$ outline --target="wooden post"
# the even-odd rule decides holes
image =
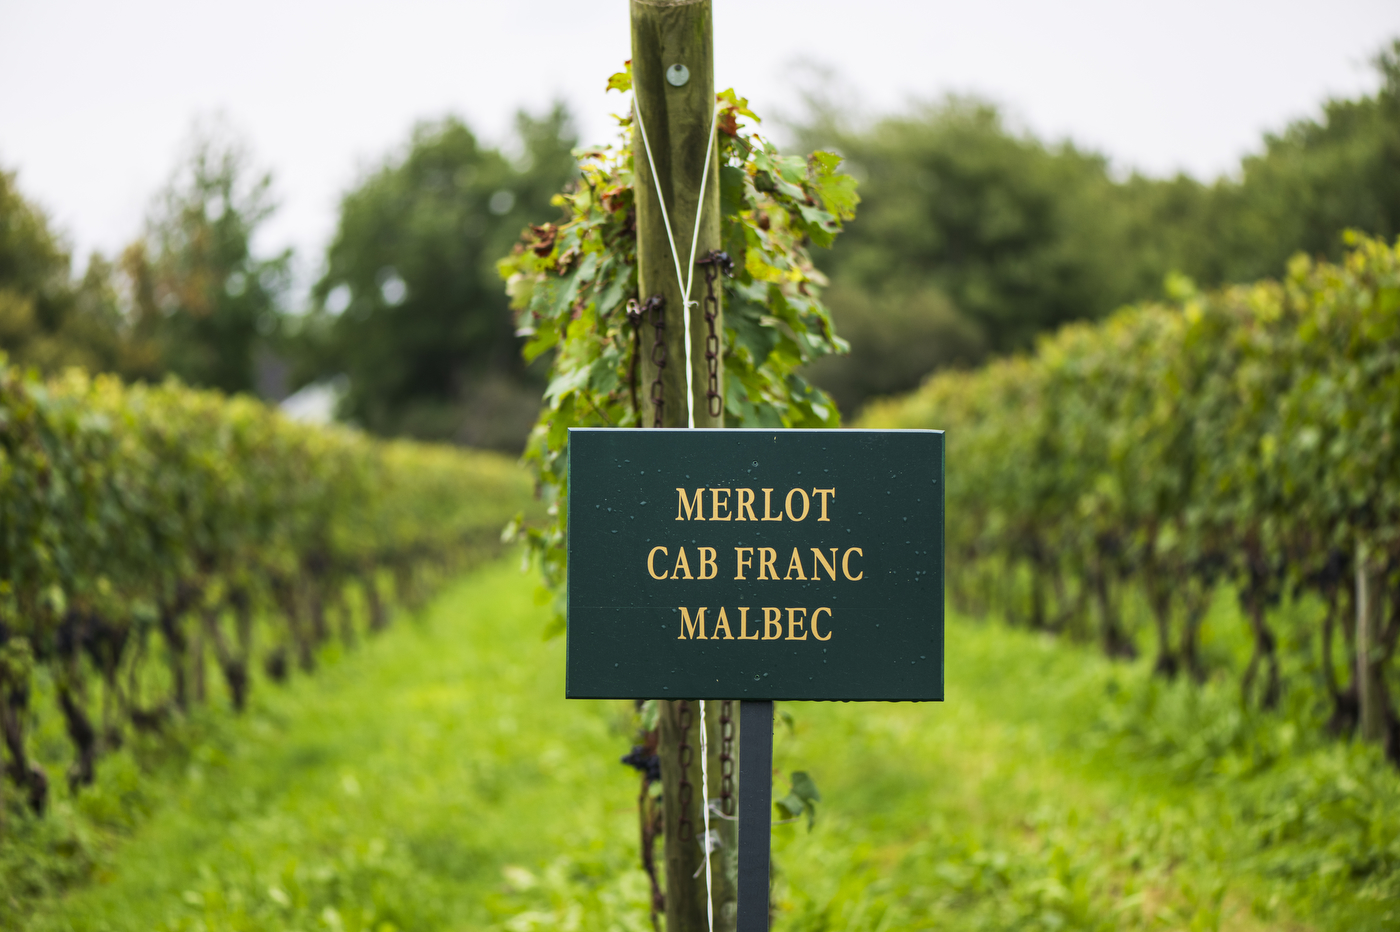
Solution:
[[[711,416],[706,394],[710,378],[705,353],[708,326],[704,316],[705,266],[690,267],[692,240],[697,261],[721,246],[721,221],[719,211],[718,145],[708,146],[715,105],[711,11],[710,0],[631,0],[633,99],[642,121],[655,165],[651,166],[639,127],[633,133],[639,289],[642,300],[658,295],[664,300],[663,357],[656,345],[656,332],[649,314],[644,318],[639,386],[645,427],[654,425],[653,384],[660,375],[661,427],[687,427],[684,320],[682,290],[675,268],[692,278],[690,321],[695,427],[723,427],[723,416]],[[658,182],[672,230],[669,239],[657,190]],[[716,333],[723,337],[722,316],[714,322]],[[697,209],[700,213],[699,236],[695,237]],[[723,372],[720,358],[719,384],[722,392]],[[705,175],[703,206],[699,192]]]
[[[634,191],[636,202],[639,290],[642,301],[659,295],[663,303],[660,329],[650,313],[643,315],[639,384],[644,426],[688,427],[687,366],[691,373],[694,420],[697,427],[723,427],[722,402],[716,415],[711,413],[711,369],[705,353],[711,324],[705,318],[705,266],[691,263],[720,248],[718,141],[710,145],[715,102],[711,3],[707,0],[631,0],[633,100],[639,119],[633,130]],[[709,740],[709,797],[719,799],[719,701],[707,702],[707,723],[702,725],[697,701],[662,701],[659,746],[663,786],[666,923],[667,932],[699,932],[708,929],[699,729],[706,726]],[[712,828],[732,842],[712,857],[714,929],[733,932],[736,914],[734,830],[712,817]],[[677,279],[690,276],[690,355],[686,355],[684,281]],[[713,329],[723,339],[721,306],[716,304]],[[723,392],[723,357],[714,360],[719,390]],[[689,799],[682,800],[682,782],[689,784]],[[715,281],[715,298],[722,298],[719,281]]]
[[[665,879],[665,932],[705,932],[707,922],[701,839],[703,832],[703,815],[700,803],[700,763],[698,702],[691,700],[660,700],[658,753],[660,758],[663,792],[663,859]]]
[[[661,701],[659,752],[663,787],[664,848],[666,932],[706,932],[708,926],[704,866],[704,811],[702,806],[699,702],[692,700]],[[712,813],[710,829],[720,837],[723,846],[710,857],[715,932],[734,932],[737,913],[737,874],[736,825]],[[708,720],[709,798],[714,803],[722,798],[719,759],[721,736],[719,720],[721,701],[706,701],[706,716]],[[682,774],[681,758],[691,762]],[[739,747],[733,748],[734,757],[739,758]],[[686,796],[690,805],[681,806]]]
[[[1367,549],[1358,541],[1356,552],[1356,677],[1359,705],[1359,733],[1362,740],[1379,744],[1384,741],[1387,727],[1383,694],[1382,669],[1372,656],[1378,645],[1380,623],[1378,573],[1371,563]]]

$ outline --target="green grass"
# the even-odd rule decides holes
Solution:
[[[557,852],[596,853],[611,867],[623,865],[635,780],[616,761],[615,706],[562,702],[562,642],[540,643],[544,614],[530,603],[531,583],[515,568],[498,563],[449,587],[420,618],[403,618],[386,634],[284,688],[262,687],[247,718],[194,750],[182,772],[167,774],[166,792],[146,823],[104,859],[90,884],[42,907],[29,923],[32,929],[471,929],[493,922],[507,864],[544,864]],[[110,774],[104,774],[94,797],[107,791]]]
[[[949,626],[946,704],[784,704],[775,751],[777,768],[812,772],[824,795],[813,832],[798,823],[774,830],[779,929],[883,932],[905,929],[1376,929],[1396,927],[1400,892],[1400,780],[1368,749],[1304,739],[1296,715],[1252,716],[1241,713],[1229,682],[1200,691],[1154,683],[1143,665],[1112,665],[1086,650],[1004,627],[954,620]],[[635,774],[618,764],[634,727],[626,703],[563,701],[563,641],[541,641],[548,612],[532,603],[533,582],[502,561],[453,583],[425,612],[285,688],[261,688],[244,720],[215,715],[191,728],[190,746],[144,778],[133,753],[109,761],[95,788],[62,805],[49,832],[87,838],[91,874],[66,894],[47,898],[27,922],[33,929],[139,930],[648,929],[646,881],[636,864]],[[123,793],[143,799],[144,816],[119,825]]]
[[[1244,929],[1269,928],[1390,929],[1400,923],[1400,780],[1373,750],[1301,739],[1299,728],[1285,717],[1243,715],[1229,681],[1200,690],[1151,680],[1146,662],[1128,667],[1030,633],[960,620],[949,625],[948,702],[939,706],[814,705],[794,710],[799,726],[779,743],[778,768],[812,770],[828,798],[816,832],[787,829],[776,850],[783,873],[778,895],[795,929]]]

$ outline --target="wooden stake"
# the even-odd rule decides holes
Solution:
[[[705,354],[709,327],[704,315],[705,268],[692,266],[691,257],[702,260],[721,243],[718,141],[710,146],[715,100],[711,3],[707,0],[631,0],[633,102],[645,127],[650,157],[639,126],[634,128],[633,154],[640,298],[660,296],[664,303],[660,338],[650,314],[643,319],[638,387],[644,426],[685,427],[689,424],[686,400],[687,365],[691,373],[693,407],[696,427],[723,427],[723,414],[711,415],[707,395],[710,373]],[[704,825],[698,731],[702,724],[697,702],[662,701],[659,748],[663,786],[667,932],[701,932],[708,928],[703,843]],[[714,927],[719,932],[733,932],[736,910],[734,831],[713,817],[711,826],[732,842],[712,860]],[[720,798],[718,702],[707,703],[711,756],[709,796]],[[688,706],[690,767],[681,773],[681,706]],[[677,266],[682,277],[691,277],[690,354],[685,353],[684,280],[678,281]],[[680,787],[683,777],[692,787],[688,806],[682,812]],[[692,837],[681,839],[680,824],[685,818]],[[716,361],[721,392],[724,374],[721,359]],[[722,315],[713,324],[722,340]]]
[[[633,129],[639,289],[642,300],[658,294],[664,299],[665,367],[658,367],[653,350],[657,333],[649,318],[643,322],[639,386],[645,427],[654,425],[652,386],[660,370],[663,402],[661,427],[687,427],[685,351],[682,291],[684,282],[677,282],[677,261],[682,274],[692,276],[690,325],[695,421],[697,427],[723,427],[723,417],[710,417],[706,396],[708,373],[705,357],[707,328],[703,313],[704,267],[692,271],[689,263],[697,210],[702,211],[694,258],[701,259],[720,246],[718,143],[712,148],[708,164],[705,159],[715,104],[711,7],[709,0],[631,0],[634,105],[639,108],[656,165],[650,165],[640,131]],[[674,259],[652,171],[662,192],[678,259]],[[705,173],[704,205],[700,205],[700,191]],[[716,333],[723,335],[722,317],[716,321]]]
[[[1368,551],[1359,541],[1356,550],[1356,680],[1358,689],[1359,711],[1358,731],[1363,740],[1375,743],[1383,743],[1386,736],[1387,724],[1385,720],[1384,687],[1381,668],[1372,655],[1377,646],[1380,617],[1378,573],[1370,561]]]

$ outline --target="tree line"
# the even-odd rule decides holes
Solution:
[[[343,197],[337,228],[309,296],[293,294],[292,252],[260,250],[258,236],[277,208],[273,180],[233,131],[221,124],[199,124],[168,183],[153,200],[141,234],[115,258],[94,253],[80,275],[64,242],[41,209],[22,195],[16,174],[0,172],[0,347],[11,361],[51,375],[71,366],[152,383],[172,374],[188,385],[279,400],[303,384],[328,379],[346,385],[338,414],[373,433],[519,450],[537,411],[543,376],[525,369],[495,265],[528,223],[551,215],[550,197],[574,174],[572,130],[562,107],[535,117],[521,112],[515,126],[522,154],[514,158],[480,141],[461,120],[452,117],[416,125],[407,144],[364,175]]]
[[[1274,276],[1296,252],[1336,260],[1343,255],[1343,231],[1354,228],[1384,238],[1400,234],[1400,41],[1394,41],[1374,61],[1381,86],[1373,96],[1325,102],[1320,112],[1270,135],[1228,175],[1208,182],[1187,176],[1117,178],[1103,154],[1013,131],[999,108],[979,99],[957,98],[915,106],[908,112],[862,124],[818,98],[799,130],[811,144],[840,151],[861,181],[862,214],[835,246],[817,259],[833,282],[827,296],[840,333],[853,344],[849,357],[821,360],[814,369],[814,380],[832,392],[846,415],[855,415],[868,398],[911,390],[935,368],[974,366],[994,356],[1032,348],[1037,336],[1072,320],[1098,319],[1131,302],[1168,297],[1166,281],[1175,272],[1206,288]]]
[[[173,372],[189,384],[277,397],[308,382],[331,380],[344,387],[339,414],[375,432],[520,450],[544,389],[542,362],[527,368],[494,265],[527,226],[561,219],[553,194],[579,178],[571,151],[578,141],[564,107],[517,116],[515,156],[482,141],[456,117],[423,123],[343,194],[336,230],[307,298],[293,297],[289,253],[257,250],[255,237],[277,206],[271,181],[237,137],[215,126],[197,134],[165,189],[154,200],[143,234],[117,257],[92,256],[80,275],[45,215],[21,195],[15,175],[0,173],[0,346],[14,361],[52,371],[72,364],[149,381]],[[862,124],[839,108],[819,105],[790,128],[803,147],[839,151],[861,181],[862,216],[830,250],[816,249],[837,328],[852,344],[850,356],[821,359],[808,371],[850,417],[871,398],[910,390],[931,372],[1029,348],[1037,336],[1072,320],[1097,319],[1132,301],[1161,298],[1173,272],[1209,287],[1272,275],[1295,251],[1337,260],[1346,228],[1388,238],[1400,230],[1400,44],[1395,41],[1375,59],[1381,87],[1373,95],[1324,103],[1320,112],[1266,137],[1235,173],[1219,179],[1116,177],[1105,155],[1016,130],[993,103],[952,97]]]

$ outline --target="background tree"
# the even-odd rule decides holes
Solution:
[[[1035,334],[1075,318],[1101,314],[1134,295],[1133,282],[1123,263],[1112,213],[1104,209],[1114,193],[1105,158],[1064,144],[1053,148],[1027,134],[1012,133],[995,106],[974,99],[952,98],[880,121],[861,132],[835,130],[827,142],[842,152],[862,179],[862,212],[845,239],[819,259],[835,284],[830,297],[833,312],[854,348],[849,358],[824,360],[813,376],[849,411],[870,395],[908,390],[933,368],[977,362],[989,352],[1006,352],[1027,346]]]
[[[550,199],[577,171],[570,152],[575,141],[566,111],[560,104],[540,117],[519,113],[515,126],[522,153],[516,160],[480,142],[462,121],[453,117],[417,126],[404,155],[387,161],[342,199],[338,229],[328,251],[325,274],[312,291],[314,309],[303,330],[307,377],[349,376],[341,412],[373,431],[520,450],[537,411],[543,382],[526,371],[494,262],[509,250],[524,225],[541,222],[555,212]]]
[[[94,252],[81,279],[73,279],[71,256],[41,210],[21,196],[14,175],[0,171],[0,348],[15,362],[51,373],[73,365],[93,371],[114,371],[129,378],[150,377],[160,369],[156,347],[135,335],[121,309],[112,264]]]
[[[861,217],[819,262],[833,281],[828,296],[834,317],[853,347],[850,356],[823,358],[810,370],[814,381],[831,392],[849,416],[873,396],[911,390],[928,372],[1030,347],[1037,335],[1074,319],[1096,319],[1131,301],[1164,297],[1167,277],[1179,272],[1205,287],[1252,280],[1276,271],[1297,251],[1337,260],[1343,253],[1342,231],[1351,228],[1386,238],[1400,232],[1400,44],[1397,39],[1376,60],[1383,84],[1374,96],[1325,103],[1320,118],[1299,121],[1265,139],[1262,151],[1243,160],[1238,174],[1206,183],[1188,176],[1115,178],[1105,157],[1067,144],[1052,145],[1010,127],[994,104],[964,97],[924,104],[864,126],[852,122],[850,104],[831,104],[819,89],[809,97],[810,113],[794,128],[805,145],[835,148],[863,178]]]
[[[953,98],[881,121],[865,133],[840,140],[849,160],[863,172],[862,196],[866,205],[846,240],[826,254],[825,266],[836,280],[875,296],[904,296],[926,290],[940,291],[981,333],[989,349],[1002,352],[1023,346],[1036,332],[1083,315],[1131,288],[1109,253],[1113,231],[1098,208],[1110,195],[1105,158],[1064,145],[1053,148],[1030,136],[1012,133],[995,107],[972,99]]]
[[[249,149],[222,124],[197,127],[187,155],[156,200],[143,238],[128,248],[122,258],[123,271],[130,277],[135,330],[158,344],[163,368],[192,385],[278,397],[286,393],[280,365],[272,354],[272,342],[282,330],[285,298],[290,284],[291,250],[263,257],[253,247],[257,232],[275,211],[270,173],[255,169]]]
[[[1230,217],[1220,251],[1229,263],[1220,269],[1201,270],[1203,280],[1241,282],[1275,273],[1297,250],[1336,261],[1346,252],[1342,232],[1354,228],[1387,240],[1400,232],[1400,39],[1395,39],[1373,62],[1383,82],[1377,94],[1354,100],[1332,100],[1324,104],[1321,118],[1295,121],[1280,134],[1266,136],[1262,153],[1244,159],[1239,183],[1221,182],[1214,193],[1224,202],[1221,212]]]

